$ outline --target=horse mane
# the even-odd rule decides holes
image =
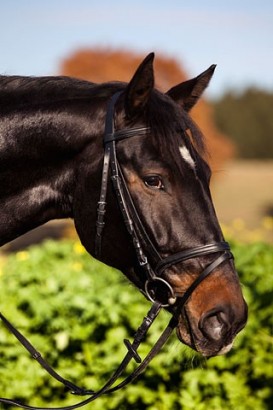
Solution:
[[[43,103],[69,100],[84,99],[90,99],[95,97],[106,98],[110,96],[115,88],[121,88],[122,82],[113,82],[98,84],[76,78],[64,76],[49,76],[39,77],[17,76],[0,76],[0,104],[9,106],[13,105],[32,104],[43,104]]]
[[[84,80],[66,76],[47,76],[41,77],[19,76],[2,76],[0,78],[0,107],[7,108],[30,105],[36,105],[55,102],[70,101],[77,100],[108,99],[114,92],[125,88],[127,83],[119,82],[110,82],[98,84]],[[181,159],[177,148],[181,143],[184,134],[184,142],[194,146],[198,153],[203,157],[206,152],[203,136],[199,129],[189,115],[183,110],[178,110],[174,102],[170,108],[170,98],[155,89],[148,106],[147,115],[147,121],[152,130],[156,139],[155,144],[160,147],[163,157],[168,151],[172,151],[172,155],[177,161],[181,163]],[[189,131],[190,137],[186,135],[185,130]]]

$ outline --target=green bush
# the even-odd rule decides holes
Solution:
[[[126,350],[122,342],[125,337],[131,338],[150,305],[132,285],[118,272],[99,263],[83,251],[79,243],[67,240],[59,242],[50,241],[10,256],[4,261],[0,278],[1,293],[0,310],[25,334],[45,357],[63,376],[80,385],[93,389],[98,389],[118,365]],[[273,246],[262,244],[247,245],[232,244],[245,296],[249,305],[249,321],[245,330],[237,337],[235,346],[228,355],[205,360],[183,345],[173,336],[163,350],[154,360],[144,374],[134,383],[121,391],[100,399],[89,405],[89,409],[150,410],[254,410],[272,409],[273,401],[273,277],[272,273],[273,259]],[[37,406],[42,405],[58,406],[76,403],[77,398],[65,392],[61,385],[50,378],[9,333],[3,325],[0,330],[0,396],[14,398]],[[149,333],[145,347],[140,348],[142,358],[168,322],[169,314],[162,312]]]

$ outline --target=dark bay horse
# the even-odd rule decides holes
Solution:
[[[170,286],[176,299],[181,297],[200,274],[226,248],[215,245],[223,242],[223,236],[216,217],[209,189],[210,169],[205,159],[205,150],[201,133],[191,119],[188,113],[202,94],[212,76],[215,66],[211,67],[197,77],[176,86],[164,94],[154,88],[153,54],[149,54],[141,64],[129,83],[111,82],[99,85],[67,77],[38,77],[0,76],[0,246],[47,221],[58,218],[73,218],[80,240],[91,255],[95,255],[95,238],[101,235],[100,261],[119,269],[147,296],[145,272],[136,266],[135,248],[127,229],[113,188],[110,181],[107,194],[107,211],[100,209],[103,220],[98,221],[97,206],[100,197],[104,152],[103,139],[107,106],[110,98],[115,94],[116,100],[113,107],[114,127],[121,137],[115,144],[119,165],[132,200],[128,208],[134,207],[140,218],[142,228],[138,233],[153,270],[159,264],[156,255],[168,262],[159,263],[161,276]],[[179,315],[177,333],[180,340],[206,356],[226,353],[230,350],[234,337],[246,324],[247,310],[232,259],[227,258],[217,264],[209,276],[197,286]],[[172,256],[186,252],[186,257],[175,260]],[[175,298],[168,308],[171,312],[176,309]],[[100,225],[104,227],[103,234],[97,229]],[[133,135],[127,139],[129,131],[133,129]],[[126,138],[122,136],[123,129],[127,131]],[[200,249],[213,250],[204,252],[195,251]]]

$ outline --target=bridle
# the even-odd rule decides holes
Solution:
[[[196,288],[211,272],[225,261],[233,257],[228,243],[224,241],[195,247],[162,258],[150,238],[143,224],[134,204],[117,158],[116,147],[116,142],[136,136],[144,136],[149,132],[149,128],[134,128],[115,131],[114,124],[115,105],[122,92],[121,90],[113,95],[109,101],[106,115],[104,139],[104,154],[101,189],[97,212],[95,247],[96,256],[100,257],[103,232],[105,223],[106,201],[109,173],[111,171],[111,179],[121,214],[134,248],[138,267],[146,278],[142,291],[153,304],[135,334],[133,342],[125,338],[124,342],[128,352],[114,373],[101,389],[95,392],[81,387],[65,379],[55,371],[29,341],[11,323],[1,312],[0,317],[5,325],[40,365],[54,378],[65,386],[74,395],[89,396],[84,400],[73,405],[55,408],[49,407],[38,407],[26,405],[12,399],[0,398],[0,402],[11,405],[31,410],[45,410],[50,409],[57,410],[72,410],[84,406],[105,394],[114,392],[135,380],[146,368],[150,362],[162,348],[178,323],[178,317],[192,293]],[[213,262],[209,264],[193,282],[181,297],[176,295],[171,285],[162,276],[165,270],[174,265],[196,257],[200,257],[216,253],[221,253]],[[142,361],[137,351],[152,324],[162,308],[173,306],[172,316],[167,326],[146,357]],[[116,381],[120,378],[132,359],[139,364],[132,373],[116,385]],[[153,260],[152,268],[149,258]],[[149,257],[145,256],[147,251]]]
[[[209,266],[213,266],[217,260],[217,264],[213,268],[221,264],[225,260],[233,258],[228,243],[224,241],[195,247],[162,258],[156,248],[148,234],[142,222],[133,200],[131,196],[120,165],[118,161],[116,150],[116,142],[130,138],[134,136],[146,136],[149,132],[149,128],[132,128],[115,131],[114,122],[115,106],[118,99],[123,92],[119,91],[114,94],[109,102],[107,111],[105,124],[104,145],[105,149],[104,156],[100,198],[98,203],[97,214],[97,226],[95,242],[95,254],[99,258],[101,254],[101,250],[102,236],[105,223],[104,219],[106,211],[106,200],[109,172],[109,167],[111,171],[111,178],[118,203],[123,219],[124,223],[131,238],[137,259],[138,265],[145,274],[146,281],[144,287],[144,293],[151,302],[160,301],[162,307],[167,307],[175,304],[177,299],[171,285],[162,277],[163,272],[168,268],[178,263],[194,258],[220,252],[224,252],[221,256]],[[211,271],[207,272],[207,267],[193,283],[185,293],[186,297],[184,304],[195,288]],[[155,296],[158,294],[157,287],[164,287],[165,292],[160,291],[161,297],[164,292],[166,297],[160,300]],[[144,247],[148,250],[149,255],[155,262],[153,269],[143,249]]]

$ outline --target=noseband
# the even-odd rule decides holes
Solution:
[[[30,342],[11,323],[1,312],[0,317],[6,326],[39,364],[54,378],[65,386],[72,394],[90,397],[74,405],[50,409],[57,410],[73,410],[89,403],[103,395],[119,390],[137,378],[139,374],[143,372],[165,343],[178,323],[178,318],[188,299],[199,284],[215,269],[225,261],[232,258],[228,242],[221,242],[204,245],[184,250],[166,257],[162,258],[154,245],[147,232],[135,207],[117,158],[115,142],[135,136],[145,136],[149,132],[149,128],[140,128],[126,129],[115,131],[114,124],[115,105],[122,92],[118,92],[113,95],[108,104],[105,124],[104,145],[105,151],[104,156],[100,198],[98,203],[96,228],[95,249],[96,256],[100,258],[106,208],[107,188],[110,170],[113,187],[124,222],[132,241],[136,256],[138,268],[144,273],[145,279],[141,290],[153,304],[135,334],[133,343],[126,339],[124,341],[127,351],[126,355],[117,369],[101,389],[95,392],[78,386],[59,375],[46,361]],[[176,295],[170,283],[162,277],[163,272],[172,266],[187,260],[215,253],[219,254],[214,261],[207,266],[193,282],[181,297]],[[169,307],[173,305],[173,313],[168,325],[145,358],[141,360],[137,350],[160,311],[162,307]],[[36,407],[24,404],[12,399],[0,398],[1,403],[31,410],[48,410],[50,407]],[[112,387],[116,381],[123,374],[132,358],[139,364],[135,370],[121,382]],[[152,265],[145,253],[147,252],[153,263]]]

